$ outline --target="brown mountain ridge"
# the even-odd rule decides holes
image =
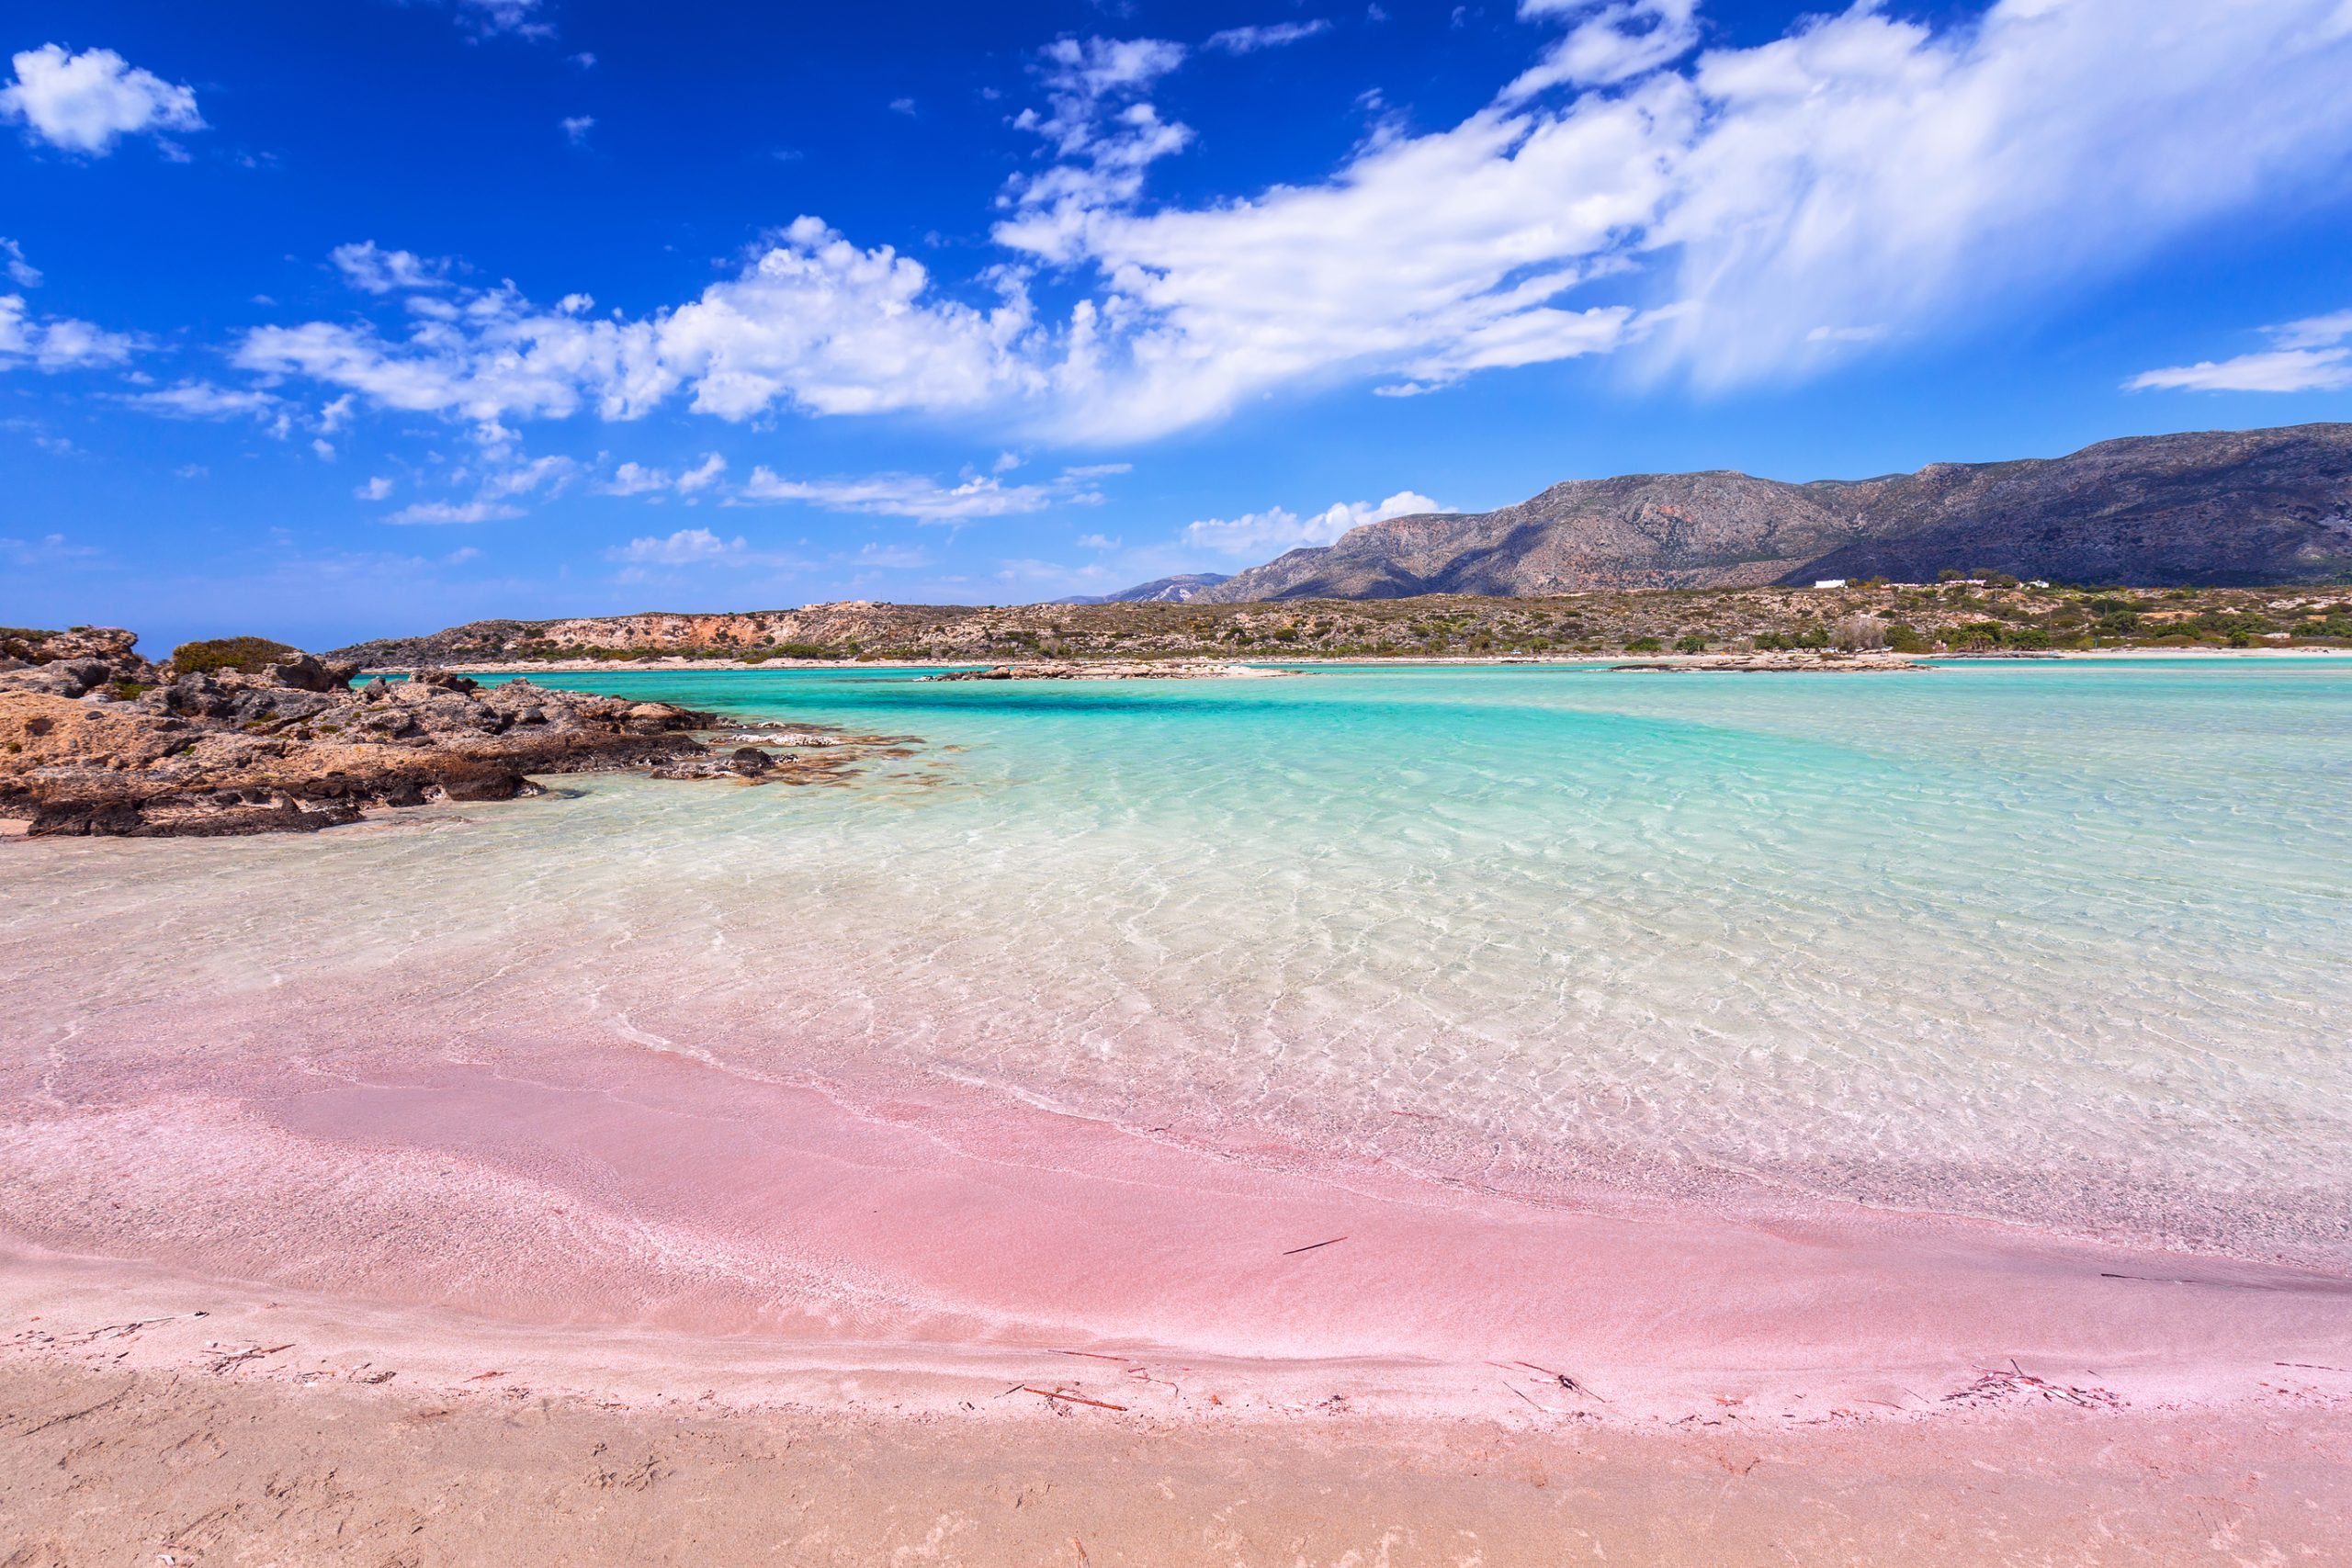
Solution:
[[[1525,597],[1600,589],[1745,587],[1843,577],[1928,581],[1945,570],[2004,571],[2021,578],[2132,586],[2230,586],[2352,581],[2352,423],[2136,437],[2104,442],[2058,458],[1929,466],[1911,474],[1792,484],[1726,470],[1565,481],[1520,504],[1481,513],[1416,514],[1358,526],[1329,546],[1302,548],[1193,593],[1195,603],[1388,598],[1442,593]]]

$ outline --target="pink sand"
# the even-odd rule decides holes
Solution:
[[[748,1079],[686,1058],[597,1043],[479,1066],[338,1056],[334,1077],[244,1052],[217,1089],[191,1071],[72,1105],[17,1098],[0,1153],[0,1234],[50,1253],[115,1260],[396,1313],[424,1336],[471,1321],[568,1328],[583,1364],[648,1357],[947,1370],[1072,1349],[1216,1367],[1229,1381],[1339,1393],[1492,1413],[1521,1390],[1607,1417],[1704,1413],[1921,1410],[1996,1368],[2143,1403],[2249,1395],[2281,1363],[2352,1363],[2352,1280],[2053,1239],[1993,1224],[1826,1207],[1798,1221],[1652,1206],[1541,1205],[1374,1169],[1243,1163],[1094,1122],[954,1092],[859,1110],[808,1089]],[[1553,1373],[1568,1372],[1590,1395],[1564,1393]]]

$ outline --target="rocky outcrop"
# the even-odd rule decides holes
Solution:
[[[135,652],[137,634],[119,627],[78,627],[63,632],[17,628],[0,628],[0,692],[16,691],[76,698],[100,687],[153,685],[159,678],[158,669]]]
[[[1298,549],[1194,594],[1197,603],[1393,598],[1436,593],[1534,596],[1600,590],[1728,588],[1870,577],[1920,582],[1949,570],[2116,585],[2223,587],[2352,581],[2352,424],[2315,424],[2284,429],[2180,434],[2108,441],[2060,458],[1930,466],[1917,472],[1862,480],[1790,484],[1730,471],[1636,476],[1562,483],[1521,504],[1485,513],[1414,515],[1361,525],[1329,546]]]
[[[352,667],[298,654],[254,675],[197,672],[137,691],[119,660],[93,672],[75,656],[0,671],[0,817],[24,822],[29,834],[210,835],[312,829],[355,820],[368,807],[417,806],[433,800],[498,801],[536,791],[529,775],[680,763],[710,751],[692,732],[709,717],[666,705],[543,689],[523,680],[493,687],[444,673],[349,689]]]

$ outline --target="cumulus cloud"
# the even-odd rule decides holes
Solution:
[[[597,122],[594,118],[590,116],[565,117],[560,122],[560,126],[571,145],[576,148],[586,147],[590,134]]]
[[[124,364],[140,344],[130,335],[107,332],[88,321],[68,317],[33,317],[21,295],[0,295],[0,370],[26,363],[49,372]]]
[[[395,487],[393,479],[383,476],[375,476],[355,490],[355,498],[369,502],[380,502],[390,498]]]
[[[1279,506],[1229,519],[1204,519],[1189,524],[1182,535],[1183,544],[1237,556],[1261,556],[1306,546],[1328,545],[1353,527],[1396,517],[1443,512],[1448,509],[1428,497],[1407,490],[1392,495],[1378,503],[1340,502],[1317,513],[1302,516]]]
[[[14,79],[0,89],[0,118],[22,123],[28,137],[70,152],[103,157],[125,135],[167,131],[194,131],[205,129],[192,88],[172,84],[144,69],[133,67],[117,51],[96,48],[76,54],[53,42],[13,56]]]
[[[2279,392],[2345,389],[2352,387],[2352,310],[2263,328],[2273,347],[2223,360],[2145,371],[2126,383],[2127,389]]]
[[[1272,393],[1349,383],[1417,394],[1504,367],[1614,354],[1639,374],[1713,389],[1797,377],[1928,335],[1982,328],[2018,299],[2118,269],[2182,232],[2337,170],[2352,148],[2352,11],[2342,0],[2007,0],[1940,27],[1861,3],[1750,48],[1708,50],[1690,0],[1528,0],[1521,15],[1554,32],[1535,63],[1461,122],[1422,134],[1379,131],[1323,178],[1200,205],[1148,203],[1143,174],[1191,138],[1147,96],[1186,59],[1182,45],[1158,39],[1063,39],[1037,62],[1046,103],[1014,122],[1038,136],[1047,165],[1010,184],[993,235],[1006,258],[967,280],[944,280],[889,246],[865,248],[814,217],[801,218],[697,299],[643,317],[596,321],[498,288],[435,296],[397,339],[346,321],[266,328],[245,339],[238,361],[264,376],[309,378],[392,408],[482,420],[595,412],[626,420],[682,394],[701,412],[740,422],[782,409],[828,416],[919,411],[1063,441],[1139,439],[1217,419]],[[1033,302],[1032,283],[1046,272],[1074,301],[1048,317]]]
[[[1327,19],[1317,18],[1306,21],[1240,27],[1224,29],[1211,35],[1204,44],[1208,49],[1236,55],[1243,55],[1288,45],[1329,31],[1331,25]]]

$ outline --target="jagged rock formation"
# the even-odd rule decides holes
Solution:
[[[2030,579],[2144,586],[2230,586],[2352,581],[2352,424],[2316,424],[2286,429],[2143,437],[2105,442],[2062,458],[1930,466],[1914,474],[1792,485],[1730,471],[1630,477],[1562,483],[1521,504],[1485,513],[1414,515],[1358,526],[1329,546],[1297,549],[1197,593],[1197,602],[1394,598],[1432,593],[1531,596],[1607,589],[1740,587],[1860,576],[1931,581],[1940,570],[1998,571]]]
[[[435,799],[498,800],[534,791],[525,775],[678,762],[709,752],[690,732],[708,717],[666,705],[543,689],[522,680],[490,689],[447,674],[348,688],[356,667],[297,653],[256,673],[173,673],[136,658],[131,633],[111,631],[20,637],[13,669],[0,670],[0,818],[26,822],[28,833],[163,836],[310,830],[356,819],[368,807],[416,806]],[[762,762],[735,764],[738,773],[765,773]]]

